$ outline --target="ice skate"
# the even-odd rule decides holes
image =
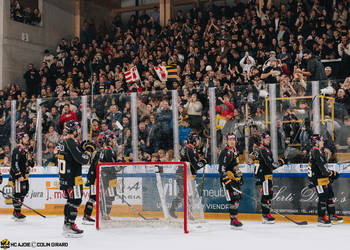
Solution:
[[[330,220],[333,225],[338,224],[342,224],[343,222],[343,218],[338,216],[337,214],[333,214],[335,215],[330,215],[329,218]]]
[[[18,212],[14,211],[13,214],[12,218],[16,221],[19,222],[24,222],[26,217],[25,215],[24,215],[20,212]]]
[[[271,216],[271,215],[269,212],[268,214],[264,214],[262,218],[262,223],[265,224],[274,224],[275,222],[275,218]]]
[[[330,220],[325,216],[321,217],[319,217],[318,220],[318,226],[323,227],[330,227],[332,224]]]
[[[237,217],[235,217],[231,219],[230,226],[231,224],[232,229],[241,229],[243,228],[243,224],[239,221]]]
[[[79,238],[83,236],[83,232],[85,231],[79,229],[76,224],[66,224],[64,227],[63,233],[64,237],[69,238]]]
[[[87,225],[94,225],[95,223],[95,219],[94,219],[90,216],[84,216],[82,219],[82,224]]]

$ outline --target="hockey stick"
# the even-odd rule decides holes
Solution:
[[[202,175],[201,189],[200,193],[200,197],[203,197],[204,182],[205,178],[205,171],[206,165],[204,165]],[[209,142],[208,138],[206,138],[206,144],[204,149],[205,157],[206,159],[207,157]]]
[[[31,210],[35,213],[39,215],[44,218],[46,218],[46,216],[40,213],[32,208],[28,206],[22,202],[17,198],[15,198],[12,194],[8,194],[1,190],[0,189],[0,193],[2,193],[6,199],[6,197],[19,201],[24,207],[25,207]]]
[[[127,204],[128,206],[132,211],[143,219],[146,220],[158,220],[158,218],[147,218],[145,217],[136,209],[124,198],[124,195],[119,195],[117,192],[116,195],[117,196]]]
[[[309,223],[306,221],[299,222],[295,221],[287,216],[282,214],[275,210],[271,208],[267,205],[266,204],[262,204],[265,208],[269,208],[273,213],[277,214],[286,219],[292,222],[297,225],[306,225]],[[232,188],[233,190],[243,195],[256,202],[257,202],[255,198],[237,189],[233,187]]]

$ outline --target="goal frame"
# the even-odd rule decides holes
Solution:
[[[183,189],[184,214],[183,218],[184,222],[184,232],[185,234],[189,233],[188,226],[188,220],[187,215],[188,211],[187,196],[187,162],[179,161],[175,161],[177,162],[106,162],[100,163],[97,165],[96,180],[96,229],[99,230],[100,228],[100,219],[99,212],[100,206],[99,202],[100,198],[100,167],[103,166],[127,166],[154,165],[176,165],[183,166],[184,170],[184,181],[183,185],[184,185]]]

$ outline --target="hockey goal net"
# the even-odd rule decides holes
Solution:
[[[198,193],[198,189],[192,176],[188,163],[182,162],[147,162],[125,163],[100,163],[97,167],[96,198],[96,225],[97,229],[120,227],[165,227],[170,226],[183,227],[185,233],[188,233],[191,224],[196,224],[203,221],[204,217],[203,212],[203,207]]]

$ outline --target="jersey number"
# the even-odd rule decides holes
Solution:
[[[310,177],[312,177],[312,173],[311,164],[309,164],[308,167],[308,177],[312,178]]]
[[[60,174],[65,174],[66,172],[66,161],[61,159],[58,159],[58,163],[59,171]]]

